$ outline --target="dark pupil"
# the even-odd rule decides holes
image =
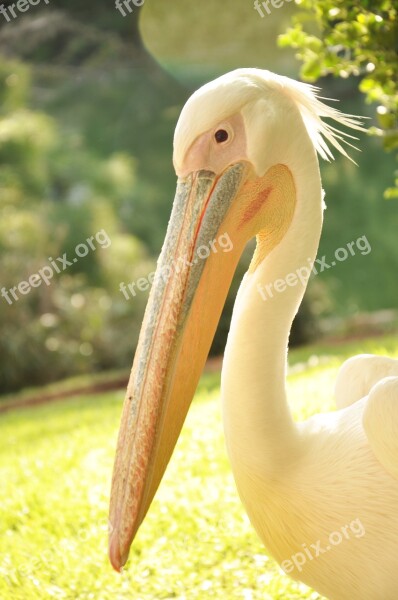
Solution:
[[[220,129],[215,134],[215,138],[217,143],[221,143],[227,141],[228,139],[228,134],[226,130]]]

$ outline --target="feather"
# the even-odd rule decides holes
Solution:
[[[333,154],[327,142],[348,159],[355,163],[338,140],[356,150],[359,149],[347,141],[347,138],[356,140],[357,138],[325,122],[324,118],[330,119],[341,125],[351,129],[366,132],[363,121],[367,117],[360,117],[350,114],[346,114],[335,108],[327,105],[320,100],[334,101],[334,100],[320,97],[320,88],[312,85],[296,81],[286,77],[273,74],[268,71],[263,71],[267,83],[274,87],[278,86],[294,101],[299,110],[308,133],[319,155],[326,160],[334,160]]]

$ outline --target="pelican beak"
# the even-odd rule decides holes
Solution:
[[[111,564],[118,572],[126,564],[131,544],[157,490],[176,443],[203,369],[235,270],[246,241],[236,225],[237,214],[233,208],[249,175],[250,165],[243,161],[228,167],[220,176],[206,170],[193,173],[178,182],[171,218],[146,310],[123,409],[112,482],[110,509],[110,530],[109,551]]]

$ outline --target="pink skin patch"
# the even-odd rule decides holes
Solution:
[[[229,166],[240,161],[247,161],[246,135],[244,123],[242,115],[238,113],[221,122],[192,141],[180,165],[176,160],[174,160],[176,173],[180,177],[184,178],[190,173],[202,170],[208,170],[219,175]],[[216,143],[215,134],[218,129],[226,129],[229,134],[229,139],[224,143]]]

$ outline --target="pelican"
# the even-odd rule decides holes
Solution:
[[[267,549],[286,572],[332,600],[397,600],[398,588],[398,361],[362,355],[343,366],[336,389],[341,408],[297,423],[292,418],[285,387],[288,340],[292,322],[302,300],[318,246],[322,225],[324,204],[317,154],[326,159],[333,158],[331,146],[348,156],[341,142],[349,135],[322,120],[327,117],[350,128],[362,130],[361,119],[341,112],[322,102],[317,88],[260,69],[238,69],[203,86],[190,97],[181,113],[175,130],[173,162],[178,179],[173,209],[145,315],[123,409],[111,489],[109,554],[113,567],[119,571],[127,561],[130,545],[151,503],[173,451],[207,357],[211,343],[237,263],[248,241],[256,237],[256,249],[237,295],[223,362],[221,391],[226,445],[239,496],[255,529]],[[233,246],[230,252],[217,252],[215,240],[227,233]],[[258,290],[272,281],[281,291],[265,301]]]

